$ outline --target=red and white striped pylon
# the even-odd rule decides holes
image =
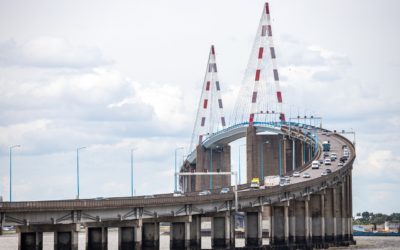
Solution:
[[[217,68],[215,54],[215,49],[213,45],[212,45],[210,50],[204,81],[201,95],[196,118],[194,129],[193,131],[190,149],[192,150],[194,146],[202,143],[206,136],[218,131],[220,129],[225,128],[226,124],[225,118],[223,110],[223,104],[221,96],[221,85],[218,78]]]
[[[238,99],[236,103],[234,120],[243,119],[248,119],[242,116],[244,115],[248,117],[249,125],[252,126],[255,120],[255,116],[258,114],[279,114],[279,118],[281,121],[285,121],[285,116],[282,110],[282,93],[280,88],[279,77],[277,66],[275,49],[273,41],[269,3],[266,2],[263,10],[253,48],[243,82],[242,88],[239,93]],[[265,94],[272,94],[270,93],[264,93],[260,90],[269,84],[272,84],[273,80],[275,84],[276,102],[274,101]],[[271,102],[268,104],[262,103],[262,102]],[[275,110],[271,107],[274,107],[278,110]],[[272,100],[265,100],[268,98]],[[250,100],[250,106],[248,103]],[[243,98],[248,98],[244,100]]]

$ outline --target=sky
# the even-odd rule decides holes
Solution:
[[[264,1],[226,0],[215,1],[159,0],[129,0],[12,1],[0,0],[0,192],[5,201],[9,201],[9,146],[20,144],[12,152],[12,188],[14,201],[58,199],[71,199],[76,197],[76,148],[87,147],[80,150],[80,198],[88,198],[130,195],[130,156],[133,148],[134,182],[136,195],[173,192],[174,154],[176,148],[184,146],[184,150],[177,150],[179,160],[188,153],[210,45],[215,44],[219,75],[226,114],[231,113],[245,71]],[[301,0],[271,0],[270,4],[274,38],[285,106],[303,114],[323,116],[323,127],[339,130],[356,131],[357,158],[353,172],[353,213],[365,211],[391,213],[400,211],[400,200],[395,198],[400,187],[400,86],[400,30],[396,26],[400,21],[398,0]],[[232,144],[232,169],[238,168],[239,142]]]

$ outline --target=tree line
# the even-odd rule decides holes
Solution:
[[[361,218],[354,219],[354,224],[359,224],[363,225],[372,224],[377,225],[382,224],[386,221],[396,223],[400,223],[400,213],[393,213],[389,215],[384,214],[380,213],[375,213],[364,211],[366,212],[358,213],[357,212],[356,216]]]

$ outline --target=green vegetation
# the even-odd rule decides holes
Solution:
[[[373,214],[375,213],[365,211],[365,212],[355,214],[359,217],[361,216],[361,218],[355,219],[353,220],[353,224],[363,225],[372,224],[377,225],[382,224],[386,221],[391,222],[395,222],[399,223],[400,221],[400,213],[393,213],[390,215],[379,213]]]

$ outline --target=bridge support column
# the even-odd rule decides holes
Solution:
[[[305,206],[306,202],[304,201],[298,200],[294,202],[295,226],[295,234],[294,232],[295,243],[304,245],[307,243],[306,230],[306,211]]]
[[[284,170],[283,172],[286,176],[286,173],[294,170],[295,162],[295,157],[294,153],[295,151],[295,147],[294,138],[283,138],[283,166]]]
[[[303,146],[303,142],[297,139],[294,139],[295,143],[295,165],[294,169],[297,169],[304,164]]]
[[[245,243],[246,247],[258,247],[262,245],[262,213],[260,212],[246,212],[245,225]]]
[[[17,245],[19,245],[18,249],[21,250],[42,250],[43,248],[43,233],[41,232],[21,232],[23,233],[19,233],[19,240],[18,238],[19,244]]]
[[[342,183],[341,187],[342,197],[342,225],[343,241],[347,241],[349,240],[348,223],[348,213],[347,215],[348,210],[347,208],[348,204],[347,195],[348,197],[347,182],[347,176],[345,176],[344,180]]]
[[[325,234],[325,242],[330,243],[334,242],[335,234],[334,217],[333,190],[334,189],[328,188],[330,189],[326,189],[324,197],[324,214]]]
[[[190,245],[190,222],[173,222],[172,224],[171,222],[170,241],[170,248],[173,249],[184,249],[189,247]]]
[[[296,234],[296,200],[291,200],[289,206],[289,238],[288,240],[290,244],[293,244],[295,242]]]
[[[76,231],[56,231],[58,232],[54,232],[54,249],[57,250],[71,249],[72,250],[78,250],[78,232]]]
[[[312,227],[310,215],[309,202],[309,197],[305,200],[304,204],[305,203],[305,238],[306,244],[309,246],[312,235]]]
[[[231,227],[235,225],[231,225],[231,217],[229,213],[225,213],[225,214],[218,216],[218,215],[212,218],[211,229],[212,235],[211,233],[212,241],[212,248],[217,247],[230,248],[231,246]]]
[[[271,243],[269,244],[278,247],[284,247],[288,245],[289,243],[290,226],[289,213],[289,201],[288,203],[283,205],[284,206],[273,206],[272,209],[273,235]]]
[[[323,224],[322,221],[321,195],[317,194],[312,194],[310,197],[310,216],[311,222],[310,227],[311,225],[311,229],[310,231],[312,236],[311,239],[313,246],[322,244],[322,228]]]
[[[335,187],[334,190],[334,211],[335,215],[334,219],[335,231],[335,241],[336,243],[341,242],[343,237],[342,226],[342,216],[341,212],[342,212],[341,206],[342,208],[341,189],[337,187]]]
[[[348,213],[348,218],[349,222],[348,222],[349,240],[353,243],[351,244],[355,244],[353,237],[352,230],[352,209],[352,173],[350,172],[348,176]]]
[[[201,248],[201,216],[192,216],[192,220],[190,223],[190,246]]]
[[[292,138],[292,166],[291,170],[294,171],[296,167],[296,139],[294,138]]]
[[[135,250],[135,233],[134,227],[120,227],[119,229],[118,238],[119,242],[118,244],[119,250]],[[140,249],[141,248],[136,248],[136,249]]]
[[[153,222],[151,223],[143,223],[142,243],[142,246],[145,248],[149,247],[152,248],[158,248],[159,246],[160,236],[160,232],[159,223],[157,222]]]
[[[87,240],[86,249],[89,250],[95,249],[98,250],[107,250],[108,246],[108,238],[107,240],[108,235],[108,231],[106,227],[88,227],[87,230]]]

